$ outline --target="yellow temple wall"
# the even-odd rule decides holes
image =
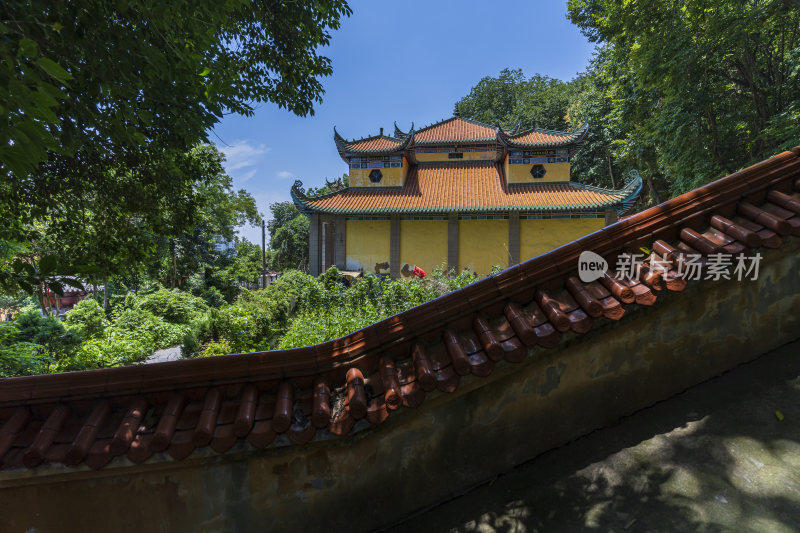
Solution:
[[[402,277],[408,277],[416,264],[428,273],[447,262],[447,250],[448,224],[447,220],[424,221],[420,220],[400,220],[400,271]]]
[[[507,183],[522,183],[563,182],[570,181],[570,163],[547,163],[543,164],[546,171],[545,176],[540,179],[534,179],[530,173],[532,165],[509,165],[508,158],[507,156],[504,164]]]
[[[509,220],[504,220],[460,220],[458,238],[458,269],[463,270],[464,268],[483,276],[490,274],[493,266],[508,267],[508,254]]]
[[[478,152],[463,152],[463,157],[460,159],[450,159],[448,153],[424,153],[416,152],[415,155],[416,159],[421,162],[438,162],[447,161],[452,162],[482,160],[494,160],[497,155],[495,151],[482,151]]]
[[[403,186],[408,172],[408,161],[403,157],[402,167],[396,168],[384,168],[376,169],[382,171],[383,176],[380,182],[374,184],[369,178],[370,172],[375,169],[349,169],[349,186],[354,187],[399,187]]]
[[[560,219],[520,219],[520,262],[530,259],[564,244],[571,242],[587,234],[604,227],[606,221],[602,218]]]
[[[362,269],[367,272],[389,273],[388,263],[390,258],[390,220],[346,220],[346,239],[345,250],[347,270],[358,270]],[[387,263],[384,269],[382,263]]]

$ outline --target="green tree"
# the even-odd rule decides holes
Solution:
[[[194,224],[181,233],[162,233],[158,238],[158,248],[159,260],[152,273],[154,277],[164,280],[173,288],[183,285],[181,281],[196,273],[201,273],[218,262],[226,249],[235,241],[237,227],[246,224],[257,225],[262,221],[254,200],[246,190],[233,191],[232,180],[226,173],[222,165],[223,156],[213,145],[202,145],[193,149],[191,153],[197,164],[197,180],[192,192],[195,208],[193,218]],[[165,213],[165,227],[180,228],[183,224],[170,213]]]
[[[270,258],[269,267],[276,270],[304,269],[308,262],[309,219],[297,209],[293,202],[277,202],[270,205],[272,217],[268,224],[268,228],[270,236],[269,247],[273,253]]]
[[[791,1],[679,0],[672,2],[616,2],[609,0],[568,0],[569,17],[592,40],[602,45],[591,73],[599,79],[598,88],[612,104],[611,116],[617,123],[612,136],[613,153],[624,165],[643,169],[643,174],[658,186],[659,182],[672,193],[680,193],[796,144],[800,131],[800,4]]]
[[[238,0],[192,2],[168,6],[145,0],[110,3],[97,0],[62,2],[9,0],[0,6],[0,108],[4,118],[0,127],[0,240],[23,244],[35,239],[41,225],[51,239],[70,247],[104,272],[113,272],[116,264],[139,264],[153,246],[153,236],[176,236],[197,226],[197,157],[186,149],[206,140],[208,133],[226,111],[251,115],[257,102],[273,102],[299,115],[310,114],[323,93],[320,78],[331,73],[330,60],[317,52],[330,41],[330,33],[351,10],[343,0],[290,3]],[[21,279],[28,269],[15,274]]]
[[[471,89],[469,94],[456,102],[454,112],[456,116],[478,120],[488,124],[499,125],[505,129],[514,129],[519,122],[522,129],[533,127],[561,130],[568,129],[568,111],[570,103],[570,84],[553,78],[536,74],[529,78],[525,77],[521,69],[503,69],[497,78],[484,77]]]
[[[289,201],[283,202],[273,202],[269,207],[271,214],[271,219],[266,223],[270,241],[273,239],[277,230],[293,219],[301,215],[301,214],[293,202]]]
[[[78,196],[84,184],[62,178],[60,184],[49,171],[82,168],[86,175],[100,176],[119,163],[142,172],[141,177],[165,181],[154,174],[149,162],[165,146],[181,149],[206,139],[207,131],[228,111],[250,116],[257,102],[274,102],[302,116],[313,112],[313,103],[321,101],[323,90],[319,77],[331,74],[330,60],[316,52],[330,41],[330,30],[338,28],[340,18],[352,12],[343,0],[290,3],[238,0],[194,2],[171,5],[169,10],[156,2],[140,0],[112,3],[95,0],[53,3],[45,0],[9,0],[0,7],[0,54],[3,58],[0,94],[5,119],[0,135],[0,173],[9,177],[11,187],[1,189],[7,199],[22,201],[34,197],[46,210],[64,199],[64,195]],[[22,183],[33,187],[9,199]]]
[[[277,229],[274,237],[271,241],[270,246],[275,253],[273,259],[272,268],[278,270],[299,269],[304,270],[308,262],[309,220],[305,215],[299,215]]]

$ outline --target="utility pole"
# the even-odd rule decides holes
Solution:
[[[262,288],[266,289],[267,283],[266,255],[266,240],[265,236],[266,234],[266,222],[262,218]]]

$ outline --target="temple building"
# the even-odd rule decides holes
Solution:
[[[641,179],[636,176],[620,190],[608,190],[571,181],[569,162],[587,135],[588,124],[570,132],[536,129],[507,131],[473,120],[453,117],[417,130],[401,131],[395,123],[394,135],[379,134],[356,140],[346,140],[334,129],[334,138],[339,154],[349,166],[349,185],[324,196],[307,197],[299,181],[292,187],[291,195],[299,210],[310,217],[309,272],[316,275],[333,265],[344,270],[363,270],[397,277],[410,275],[416,265],[427,271],[443,265],[456,270],[468,269],[481,275],[489,274],[493,266],[507,268],[606,226],[632,205],[641,190]]]

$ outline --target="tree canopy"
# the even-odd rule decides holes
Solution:
[[[562,130],[568,127],[567,113],[569,105],[569,84],[553,78],[536,74],[527,79],[521,69],[503,69],[498,77],[484,77],[473,87],[468,95],[457,101],[454,107],[455,116],[475,119],[488,124],[497,125],[510,129],[520,122],[523,130],[534,126],[541,128]]]
[[[235,225],[260,218],[249,194],[232,191],[222,177],[219,154],[207,148],[192,148],[205,143],[212,128],[226,112],[250,115],[259,102],[273,102],[299,115],[312,114],[323,93],[321,78],[331,73],[331,61],[320,53],[343,18],[352,12],[344,0],[316,0],[312,2],[274,2],[262,0],[222,0],[163,4],[146,0],[61,2],[10,0],[0,6],[0,111],[5,118],[0,124],[0,283],[11,289],[47,282],[57,289],[60,274],[128,274],[151,261],[166,242],[184,258],[198,256],[189,249],[208,249],[208,244],[189,237],[201,231],[231,241]]]
[[[599,117],[614,130],[614,152],[629,165],[634,165],[663,181],[672,194],[683,191],[797,144],[800,134],[800,3],[795,0],[757,0],[745,2],[728,0],[678,0],[671,2],[616,2],[608,0],[568,0],[569,17],[589,39],[601,45],[592,69],[599,95],[612,103],[610,113]]]
[[[250,115],[258,102],[273,102],[299,115],[310,114],[323,93],[320,77],[331,74],[330,60],[318,53],[350,10],[344,0],[319,0],[312,2],[274,2],[262,0],[227,0],[170,4],[167,10],[161,3],[144,0],[117,2],[86,0],[64,2],[9,0],[0,6],[0,109],[5,117],[0,130],[0,218],[6,222],[0,230],[0,238],[18,237],[26,224],[57,214],[68,218],[90,201],[107,225],[126,220],[146,206],[191,215],[182,197],[192,181],[183,156],[188,148],[207,139],[208,132],[226,111]]]
[[[504,69],[497,77],[485,77],[455,104],[455,114],[512,129],[520,120],[523,129],[533,126],[570,131],[585,121],[591,125],[585,142],[572,161],[573,179],[601,186],[620,187],[628,170],[637,169],[644,178],[650,204],[688,190],[798,144],[800,137],[800,3],[796,0],[756,0],[748,2],[729,0],[677,0],[673,2],[620,2],[612,0],[568,0],[569,17],[598,48],[588,70],[565,83],[537,74],[527,78],[521,70]]]
[[[301,213],[292,202],[278,202],[270,204],[270,210],[272,214],[272,219],[269,223],[270,242],[269,246],[274,253],[271,257],[270,267],[276,270],[298,269],[305,270],[308,260],[309,221],[307,217]]]

